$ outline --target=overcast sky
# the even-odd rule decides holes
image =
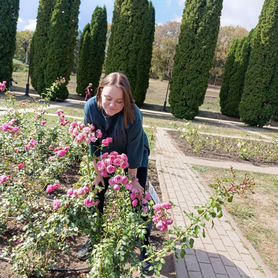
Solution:
[[[223,0],[223,7],[221,19],[221,26],[232,25],[236,26],[237,25],[244,27],[249,30],[256,26],[264,0]],[[171,21],[181,21],[185,0],[152,0],[155,9],[156,17],[156,24],[162,24]],[[18,24],[18,31],[27,30],[34,30],[36,25],[36,19],[39,0],[20,0],[20,8]],[[79,29],[81,29],[91,20],[91,16],[96,6],[106,6],[108,14],[108,22],[111,23],[112,19],[113,6],[114,0],[81,0],[79,19]]]

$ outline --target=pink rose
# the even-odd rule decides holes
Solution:
[[[49,195],[50,194],[54,192],[59,189],[60,189],[61,185],[62,184],[50,184],[52,185],[48,185],[46,191]]]
[[[10,176],[2,175],[0,177],[0,185],[2,185],[8,182],[11,177]]]
[[[102,144],[104,147],[108,147],[112,142],[114,140],[110,137],[106,137],[108,138],[102,140]]]
[[[120,185],[116,184],[113,186],[113,188],[115,191],[119,191],[121,189]]]
[[[53,201],[53,208],[54,210],[58,210],[62,205],[62,204],[61,200],[57,199]]]
[[[136,199],[135,198],[132,202],[132,206],[135,207],[138,205],[138,200]]]
[[[18,166],[18,170],[23,170],[25,167],[25,163],[20,163]]]
[[[93,202],[95,201],[90,199],[90,198],[88,198],[84,200],[84,205],[89,208],[95,206],[96,206],[96,202]]]
[[[109,174],[113,174],[116,170],[116,168],[114,166],[110,165],[108,165],[106,169],[107,173]]]

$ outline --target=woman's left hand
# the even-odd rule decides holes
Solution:
[[[131,183],[133,187],[133,189],[138,190],[139,193],[142,194],[144,193],[144,189],[139,183],[137,179],[131,182]]]

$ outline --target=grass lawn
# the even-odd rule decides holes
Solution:
[[[278,191],[278,183],[277,176],[253,173],[248,173],[249,178],[250,177],[255,181],[254,194],[249,194],[246,196],[237,196],[230,205],[230,202],[226,207],[236,221],[245,237],[252,243],[254,247],[259,253],[264,261],[271,269],[275,273],[276,277],[278,273],[276,268],[277,264],[277,217],[277,209],[278,203],[277,199]],[[231,171],[229,170],[199,166],[193,166],[193,168],[204,180],[206,184],[210,184],[220,177],[231,177]],[[236,181],[242,181],[245,174],[243,171],[236,171]]]

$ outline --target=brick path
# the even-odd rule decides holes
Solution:
[[[194,249],[190,250],[185,258],[176,261],[176,266],[177,278],[271,278],[271,274],[262,261],[257,253],[247,240],[243,238],[235,223],[227,213],[220,219],[216,219],[214,228],[210,228],[208,225],[206,238],[199,239],[195,241]],[[196,173],[191,170],[190,165],[187,164],[186,158],[174,145],[166,131],[157,127],[157,142],[155,155],[159,179],[163,197],[163,201],[171,201],[176,205],[173,210],[173,216],[176,225],[185,227],[188,220],[183,215],[183,211],[193,210],[194,206],[204,204],[210,195],[208,188],[204,186]]]

